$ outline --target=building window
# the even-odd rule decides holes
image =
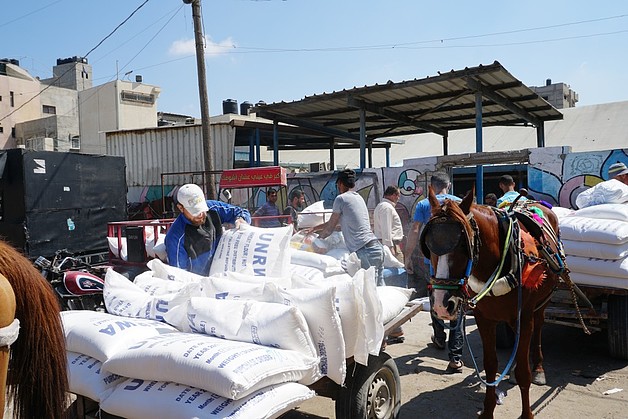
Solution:
[[[139,103],[151,105],[155,104],[155,95],[136,92],[130,91],[121,91],[121,100],[123,101]]]
[[[42,110],[44,114],[56,114],[56,107],[54,106],[47,105],[43,105],[43,110]]]
[[[0,133],[3,133],[3,128],[4,127],[0,126]]]
[[[11,137],[16,138],[16,136],[15,127],[12,127],[11,132]]]
[[[70,139],[70,148],[73,149],[80,150],[80,137],[78,136],[72,136]]]
[[[14,96],[14,92],[12,91],[10,91],[10,106],[13,107],[15,106]]]

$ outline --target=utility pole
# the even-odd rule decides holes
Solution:
[[[182,0],[186,4],[191,4],[194,28],[198,79],[199,93],[201,113],[203,152],[205,171],[205,181],[207,196],[208,199],[216,199],[215,181],[213,172],[214,168],[213,159],[213,149],[211,140],[209,106],[206,78],[206,74],[204,50],[204,40],[202,31],[201,14],[201,0]]]

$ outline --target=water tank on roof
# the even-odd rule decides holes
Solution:
[[[136,74],[135,79],[137,83],[142,83],[143,80],[142,75],[137,75]]]
[[[243,115],[249,115],[249,112],[250,110],[253,106],[250,102],[246,101],[240,104],[240,114]]]
[[[228,113],[234,114],[238,114],[238,105],[237,100],[231,99],[225,99],[227,100],[223,100],[223,105],[222,103],[223,110],[223,114],[230,114]]]

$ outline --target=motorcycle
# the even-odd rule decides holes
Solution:
[[[56,252],[51,261],[42,256],[38,257],[34,263],[40,270],[45,279],[50,282],[58,297],[63,310],[83,310],[104,311],[103,291],[104,287],[104,277],[108,266],[94,266],[68,252],[67,250],[63,249]]]

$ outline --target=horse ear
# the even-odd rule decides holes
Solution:
[[[474,200],[475,192],[475,185],[473,185],[472,189],[468,191],[466,195],[459,206],[462,210],[464,214],[469,214],[472,205]]]
[[[436,197],[433,187],[430,184],[428,187],[428,198],[431,208],[432,214],[435,214],[440,208],[440,203]]]

